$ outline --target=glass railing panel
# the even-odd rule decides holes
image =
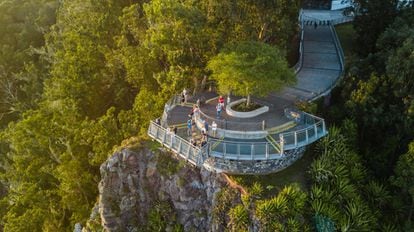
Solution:
[[[311,126],[307,128],[308,134],[308,138],[310,139],[314,139],[315,135],[315,131],[313,126]]]
[[[161,129],[158,131],[158,137],[157,135],[158,139],[160,139],[162,141],[163,141],[165,133],[165,131]]]
[[[185,143],[182,143],[181,148],[181,150],[180,154],[185,155],[186,155],[189,148],[189,144]]]
[[[279,154],[280,153],[278,149],[276,149],[276,147],[269,143],[268,147],[269,149],[269,155],[275,154]]]
[[[290,133],[292,132],[284,134],[283,135],[284,145],[294,145],[295,142],[294,133]]]
[[[299,130],[301,131],[297,131],[297,136],[296,134],[297,140],[297,142],[298,144],[306,142],[306,130]]]
[[[173,135],[171,141],[172,139],[172,148],[176,150],[178,150],[179,145],[180,141],[180,139],[176,136]]]
[[[266,143],[257,143],[253,145],[254,149],[254,156],[264,156],[262,157],[266,156]]]
[[[211,143],[210,146],[211,151],[214,152],[223,153],[224,151],[224,145],[223,143],[218,141],[215,141]]]
[[[226,154],[233,155],[237,155],[238,153],[238,144],[234,143],[225,143],[226,145]]]
[[[240,146],[240,155],[243,156],[251,156],[251,148],[252,148],[251,144],[247,143],[241,143]]]
[[[322,121],[318,123],[317,126],[318,136],[322,136],[323,132],[323,125]]]

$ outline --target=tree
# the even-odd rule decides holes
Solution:
[[[243,96],[247,96],[247,105],[250,105],[250,95],[265,96],[271,92],[280,90],[287,85],[295,83],[296,79],[292,70],[288,68],[287,63],[282,54],[277,48],[260,42],[254,42],[250,41],[231,44],[227,46],[216,56],[211,59],[208,63],[208,67],[212,72],[212,77],[218,82],[219,92],[226,94],[230,92],[236,95]]]
[[[408,228],[413,229],[414,196],[414,141],[410,143],[408,152],[400,157],[395,168],[395,175],[391,177],[391,183],[395,186],[399,187],[401,190],[401,195],[405,202],[407,207],[406,211],[407,213],[405,222],[405,226]]]

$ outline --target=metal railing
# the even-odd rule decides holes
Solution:
[[[211,139],[208,144],[208,154],[211,156],[225,159],[238,160],[265,160],[278,158],[282,157],[283,154],[276,145],[268,142],[250,142],[226,141],[214,139]]]
[[[168,131],[163,127],[152,121],[151,120],[148,131],[148,135],[170,149],[180,156],[182,158],[192,164],[196,166],[201,166],[206,158],[207,153],[206,152],[207,146],[202,147],[198,147],[191,144],[186,140],[177,135],[172,132]]]
[[[287,108],[285,111],[285,116],[295,121],[304,128],[298,130],[285,132],[279,134],[279,138],[280,144],[283,150],[289,150],[294,149],[305,146],[313,142],[327,134],[326,129],[325,121],[321,118],[307,113],[306,112],[294,110]]]
[[[277,159],[283,157],[285,153],[284,151],[296,149],[307,145],[326,135],[325,123],[323,119],[300,111],[287,110],[286,113],[292,115],[292,111],[300,117],[292,116],[302,124],[302,129],[272,135],[272,139],[268,140],[274,142],[249,142],[221,140],[215,139],[210,139],[206,145],[200,148],[192,145],[185,139],[170,132],[165,128],[151,121],[148,131],[148,135],[169,148],[185,160],[197,166],[201,166],[207,158],[209,156],[217,157],[226,159],[237,160],[260,160]]]

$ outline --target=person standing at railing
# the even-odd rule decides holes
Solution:
[[[207,121],[208,120],[204,120],[204,124],[203,122],[204,126],[205,130],[206,130],[206,134],[208,134],[209,129],[209,125]]]
[[[217,114],[217,118],[220,118],[222,109],[222,106],[219,102],[216,107]]]
[[[187,135],[190,136],[192,135],[192,120],[190,117],[187,122]]]
[[[217,125],[215,121],[213,121],[211,126],[212,128],[212,136],[215,137],[216,137]]]
[[[184,88],[182,94],[184,101],[184,103],[187,103],[188,94],[186,88]]]

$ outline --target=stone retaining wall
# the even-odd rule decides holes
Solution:
[[[302,147],[295,150],[286,151],[283,157],[279,159],[259,161],[249,161],[231,160],[213,157],[208,158],[204,163],[204,167],[208,170],[216,172],[222,172],[230,174],[261,174],[259,175],[278,172],[288,167],[303,156],[306,147]]]

